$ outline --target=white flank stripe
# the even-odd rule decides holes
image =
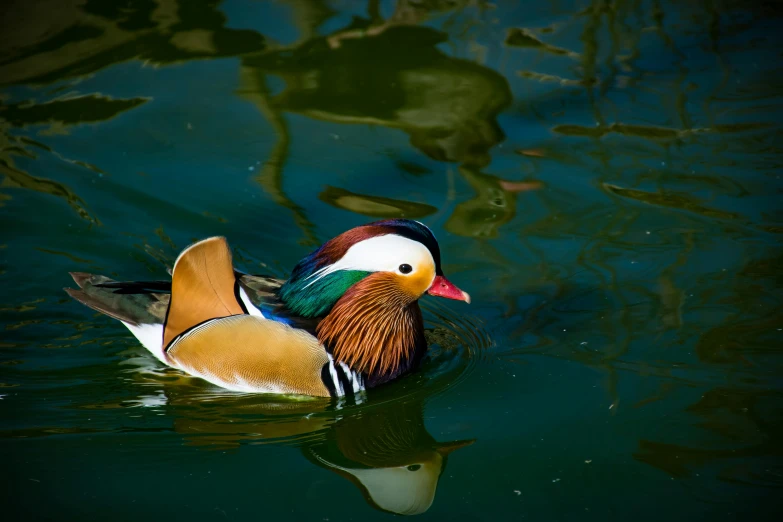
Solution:
[[[327,352],[330,375],[332,379],[335,391],[338,397],[344,396],[345,392],[343,387],[337,375],[335,365],[335,361],[332,355]]]
[[[248,311],[248,314],[253,316],[264,317],[263,313],[253,304],[246,292],[245,289],[240,286],[240,297],[245,306]]]
[[[343,386],[338,377],[334,363],[334,361],[330,361],[329,366],[331,376],[338,396],[344,396],[345,392]]]
[[[359,376],[354,372],[344,363],[340,362],[339,364],[345,373],[350,379],[353,391],[355,393],[361,390],[359,382]]]

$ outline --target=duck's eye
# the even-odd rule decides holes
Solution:
[[[402,274],[409,274],[413,270],[410,264],[401,264],[398,269]]]
[[[419,464],[415,464],[407,466],[407,469],[410,471],[418,471],[421,467],[421,465]]]

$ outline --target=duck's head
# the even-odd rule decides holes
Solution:
[[[402,219],[375,222],[349,230],[327,242],[298,263],[289,279],[280,290],[280,298],[291,312],[304,317],[324,317],[318,327],[318,337],[341,360],[358,370],[370,374],[379,371],[395,373],[406,366],[406,361],[424,345],[421,315],[416,302],[424,294],[470,302],[470,297],[447,279],[442,271],[440,248],[432,232],[420,222]]]
[[[442,272],[440,247],[429,228],[419,222],[405,219],[392,219],[372,223],[351,229],[330,240],[299,262],[294,269],[290,278],[281,289],[281,297],[291,311],[304,317],[316,317],[326,315],[349,288],[371,276],[386,283],[383,288],[389,293],[384,297],[406,304],[417,300],[425,293],[436,296],[470,302],[470,296],[450,282]]]

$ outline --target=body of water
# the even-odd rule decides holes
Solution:
[[[370,1],[43,0],[6,2],[0,10],[0,434],[7,520],[237,520],[370,521],[407,513],[423,520],[625,521],[778,519],[783,478],[783,18],[776,2],[615,0],[533,2],[464,0]],[[353,226],[390,216],[417,219],[430,226],[440,241],[446,274],[474,298],[471,306],[422,298],[431,351],[419,372],[372,392],[356,404],[227,393],[159,365],[122,325],[67,298],[68,271],[94,272],[125,280],[164,279],[178,253],[197,238],[226,235],[240,270],[282,277],[315,246]]]

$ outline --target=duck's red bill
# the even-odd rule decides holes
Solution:
[[[470,303],[470,296],[468,293],[461,290],[455,285],[449,281],[443,276],[436,276],[434,279],[432,284],[427,293],[431,295],[451,299],[465,301],[466,303]]]

